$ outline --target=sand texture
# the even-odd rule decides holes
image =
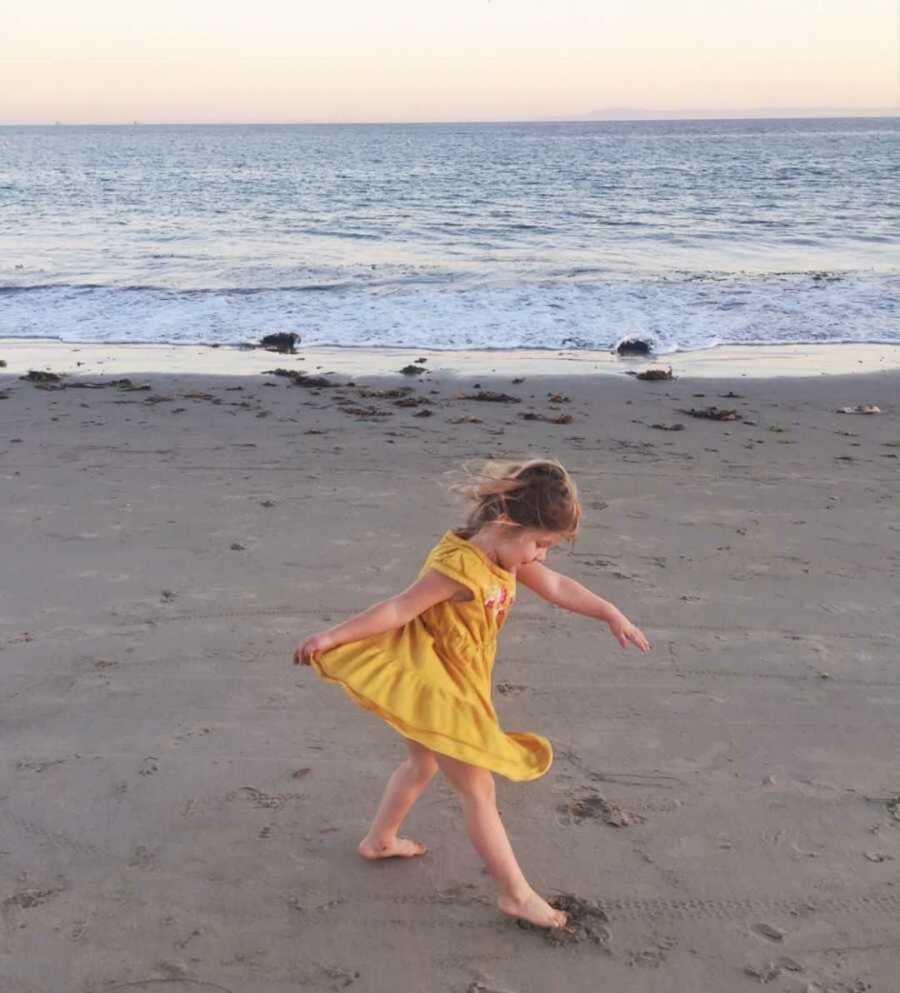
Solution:
[[[781,993],[897,993],[900,987],[900,685],[897,598],[898,373],[806,378],[699,378],[647,383],[623,376],[511,374],[492,356],[496,374],[357,376],[353,385],[318,387],[282,376],[134,375],[116,385],[94,368],[51,384],[20,381],[21,368],[0,369],[0,737],[0,990],[4,993],[291,993],[300,990],[364,993],[740,992],[764,985]],[[557,751],[552,771],[532,784],[498,783],[500,808],[524,870],[539,891],[566,904],[579,920],[570,934],[549,936],[500,916],[448,785],[436,778],[406,826],[431,849],[422,860],[366,864],[354,852],[403,745],[391,730],[289,659],[297,640],[408,586],[437,538],[462,520],[445,475],[466,459],[534,453],[558,456],[574,473],[585,503],[583,536],[548,562],[619,605],[652,639],[652,654],[621,650],[600,624],[549,606],[523,588],[500,642],[494,696],[505,727],[547,734]],[[264,368],[287,366],[317,377],[331,369],[274,355]],[[734,409],[734,420],[697,419],[684,410]],[[876,417],[835,413],[855,404],[879,404]],[[492,391],[520,402],[474,399]]]

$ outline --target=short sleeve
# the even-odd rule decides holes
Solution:
[[[482,585],[474,571],[467,555],[461,549],[439,545],[429,554],[423,567],[422,572],[432,569],[445,575],[468,588],[476,597],[480,596]]]

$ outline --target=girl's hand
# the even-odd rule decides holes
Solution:
[[[311,659],[320,653],[336,646],[334,640],[326,633],[319,633],[308,638],[296,647],[294,654],[293,659],[295,665],[309,665]]]
[[[609,622],[610,631],[624,649],[629,642],[635,645],[643,652],[648,652],[651,648],[650,644],[641,630],[629,621],[625,616],[620,614]]]

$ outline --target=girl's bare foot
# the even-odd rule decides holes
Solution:
[[[359,843],[358,851],[361,856],[368,860],[375,860],[394,857],[409,858],[420,856],[426,853],[427,849],[425,845],[412,840],[398,837],[388,842],[373,843],[366,839]]]
[[[560,928],[565,926],[567,922],[567,916],[564,912],[554,909],[533,890],[523,899],[517,899],[507,896],[501,896],[498,901],[498,905],[503,912],[510,916],[521,918],[538,926],[552,928]]]

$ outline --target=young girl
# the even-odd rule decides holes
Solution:
[[[650,647],[644,635],[615,606],[543,564],[548,551],[561,540],[576,537],[581,509],[574,482],[559,462],[536,459],[517,464],[489,464],[468,492],[475,502],[465,528],[447,532],[429,555],[416,582],[401,593],[332,628],[307,638],[295,649],[294,664],[311,664],[322,678],[340,684],[357,704],[379,715],[405,738],[409,756],[391,776],[370,828],[357,850],[366,859],[423,855],[425,845],[397,836],[402,822],[439,767],[460,795],[469,836],[499,889],[498,904],[503,913],[546,927],[564,927],[567,918],[533,891],[518,865],[496,806],[494,771],[512,780],[532,780],[546,773],[553,759],[550,743],[539,735],[501,730],[491,699],[491,676],[498,634],[515,599],[517,581],[552,603],[606,623],[623,648],[630,642],[646,653]]]

